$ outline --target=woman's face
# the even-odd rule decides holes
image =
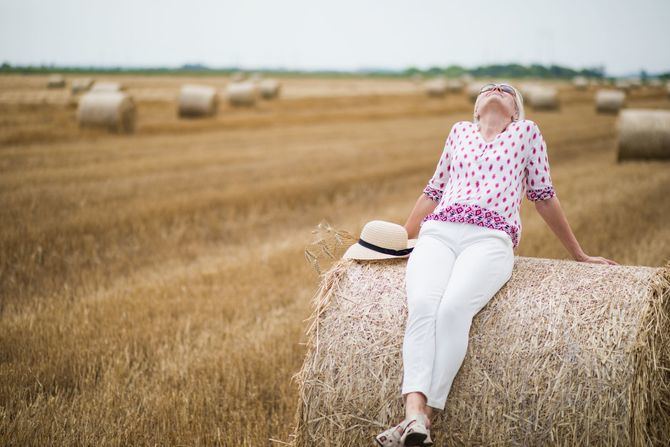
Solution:
[[[489,111],[497,111],[498,114],[502,112],[505,116],[512,117],[516,117],[516,108],[514,96],[512,94],[502,91],[499,86],[492,89],[484,93],[480,93],[477,106],[477,115],[481,116]]]

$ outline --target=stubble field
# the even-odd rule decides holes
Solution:
[[[269,439],[288,441],[297,402],[296,386],[290,378],[300,367],[305,350],[303,332],[319,278],[303,255],[315,227],[322,219],[357,236],[367,220],[382,219],[403,224],[434,168],[452,123],[471,118],[472,105],[463,94],[430,100],[409,80],[341,79],[285,79],[282,99],[241,110],[223,104],[216,118],[183,120],[176,116],[176,95],[182,82],[198,82],[224,88],[227,78],[120,76],[138,102],[138,131],[132,135],[112,135],[102,131],[78,129],[68,92],[45,89],[46,77],[1,76],[0,91],[0,443],[4,445],[282,445]],[[616,116],[595,114],[592,91],[578,92],[563,84],[560,111],[527,112],[527,117],[537,122],[547,143],[553,182],[571,227],[586,252],[631,265],[661,266],[670,256],[670,166],[667,161],[616,161]],[[523,234],[516,255],[568,259],[567,253],[526,199],[522,206]],[[631,92],[628,106],[670,109],[670,101],[659,91],[645,88]]]

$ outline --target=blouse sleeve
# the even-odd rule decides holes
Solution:
[[[445,142],[444,147],[434,173],[428,182],[423,191],[424,194],[433,200],[439,203],[449,179],[451,170],[452,150],[455,143],[454,140],[454,125],[451,130],[450,133]]]
[[[526,195],[529,200],[533,201],[546,200],[556,195],[556,192],[553,186],[550,174],[547,147],[543,137],[537,124],[534,124],[531,137],[525,172],[525,179]]]

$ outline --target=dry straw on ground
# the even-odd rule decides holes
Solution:
[[[218,95],[215,88],[201,85],[186,84],[182,86],[178,99],[178,115],[181,117],[210,117],[216,115],[218,108]]]
[[[444,412],[437,412],[432,424],[436,445],[663,445],[670,437],[670,262],[664,268],[594,264],[539,258],[517,257],[512,277],[472,321],[467,356],[454,381]],[[324,276],[313,301],[313,309],[308,330],[307,353],[302,369],[294,375],[300,394],[291,443],[296,446],[332,446],[373,445],[373,435],[402,420],[401,380],[402,370],[401,350],[407,311],[404,284],[406,259],[377,262],[339,260]]]
[[[670,159],[670,111],[664,110],[638,109],[627,109],[621,111],[617,125],[618,129],[618,160],[631,159]]]
[[[626,93],[624,91],[612,89],[601,89],[596,92],[595,100],[596,106],[596,111],[600,113],[612,113],[616,114],[625,104]]]
[[[136,107],[132,98],[127,94],[123,92],[111,92],[89,92],[82,96],[78,106],[77,116],[80,126],[85,127],[100,127],[107,128],[110,132],[129,133],[133,132],[135,128],[136,112]]]

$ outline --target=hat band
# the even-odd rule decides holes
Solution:
[[[411,253],[413,249],[413,247],[408,248],[399,250],[390,249],[378,246],[370,243],[360,238],[358,242],[362,246],[381,253],[392,255],[399,256],[405,255]]]

